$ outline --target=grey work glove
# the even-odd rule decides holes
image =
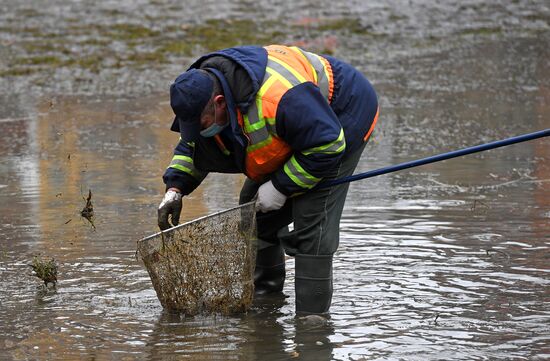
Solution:
[[[168,190],[165,194],[163,199],[159,206],[158,211],[158,225],[161,230],[165,230],[172,227],[178,225],[182,207],[182,194],[173,190]],[[169,220],[169,216],[171,216],[171,225]]]

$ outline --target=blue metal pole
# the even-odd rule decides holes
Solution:
[[[470,147],[420,159],[382,168],[342,178],[324,182],[322,182],[316,187],[320,188],[324,188],[340,184],[385,174],[401,170],[436,162],[474,153],[497,148],[513,144],[545,137],[550,135],[550,128],[544,130],[517,136],[480,145]]]

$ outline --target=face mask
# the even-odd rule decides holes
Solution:
[[[230,122],[226,122],[226,124],[222,125],[218,125],[216,121],[216,117],[215,106],[214,104],[214,121],[212,125],[205,129],[200,131],[200,135],[204,137],[212,137],[220,133],[229,123]]]
[[[215,123],[205,129],[200,131],[200,135],[204,137],[212,137],[220,133],[228,124],[228,121],[226,124],[222,125],[221,126]]]

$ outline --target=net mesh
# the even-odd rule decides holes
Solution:
[[[256,241],[256,222],[254,206],[252,202],[186,223],[138,241],[138,251],[146,267],[159,300],[164,308],[192,315],[203,313],[218,313],[227,314],[245,312],[251,305],[254,292],[253,276],[255,264]]]

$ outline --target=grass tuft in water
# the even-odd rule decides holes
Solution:
[[[57,274],[58,268],[56,262],[54,258],[47,260],[40,257],[39,256],[35,256],[31,265],[30,265],[33,269],[35,273],[34,275],[44,281],[44,283],[47,287],[51,282],[55,286],[57,279]]]

